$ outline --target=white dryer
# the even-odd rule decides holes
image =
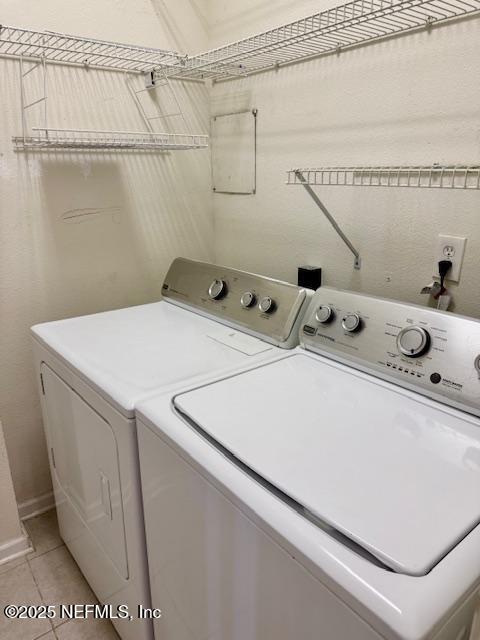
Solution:
[[[136,620],[138,605],[150,606],[147,565],[134,408],[139,401],[187,380],[199,379],[216,371],[228,371],[242,363],[264,361],[297,343],[299,326],[311,292],[289,284],[232,269],[181,259],[173,262],[163,285],[163,300],[157,303],[33,326],[35,358],[57,510],[61,535],[99,600],[112,606],[127,605],[135,621],[113,620],[123,640],[145,640],[152,637],[152,622]]]
[[[480,588],[480,321],[424,308],[323,287],[314,295],[301,331],[302,346],[285,356],[158,397],[138,405],[137,418],[152,601],[164,614],[155,622],[156,638],[164,640],[328,640],[467,640]]]

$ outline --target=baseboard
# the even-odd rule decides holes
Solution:
[[[26,520],[35,516],[43,513],[51,509],[55,506],[55,502],[53,492],[50,492],[23,502],[18,505],[19,516],[21,520]]]
[[[22,532],[22,536],[9,541],[0,546],[0,565],[9,562],[27,554],[33,550],[32,544],[23,524],[21,524]]]

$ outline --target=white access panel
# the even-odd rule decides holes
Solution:
[[[52,470],[65,495],[69,499],[82,525],[87,527],[123,578],[128,578],[128,569],[120,479],[119,475],[117,443],[110,425],[46,365],[42,364],[41,369],[43,384],[45,391],[45,405],[48,418],[45,422],[48,432]]]
[[[212,162],[212,178],[213,190],[218,193],[243,194],[254,194],[256,189],[256,112],[249,111],[215,116],[212,119],[211,146]]]

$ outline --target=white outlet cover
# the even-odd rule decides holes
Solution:
[[[439,278],[438,269],[438,263],[442,260],[451,260],[452,266],[446,276],[446,280],[456,282],[460,280],[461,269],[464,257],[466,242],[466,238],[453,236],[439,235],[438,239],[435,263],[433,276],[438,279]]]

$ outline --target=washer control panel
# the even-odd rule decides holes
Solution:
[[[349,364],[473,413],[480,416],[480,321],[428,308],[325,287],[321,287],[313,296],[300,332],[300,341],[305,348]]]
[[[248,332],[280,346],[292,347],[298,340],[298,328],[312,292],[294,285],[258,275],[210,264],[178,258],[171,265],[162,288],[163,297],[169,301],[209,316],[213,316],[225,324],[240,328]]]

